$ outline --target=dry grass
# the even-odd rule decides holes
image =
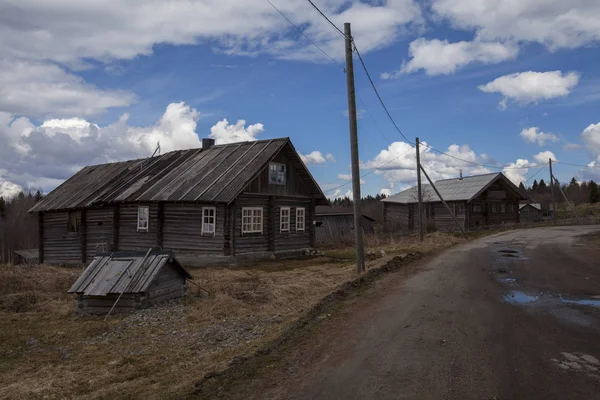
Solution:
[[[63,398],[107,399],[118,398],[179,398],[193,390],[193,384],[209,371],[225,368],[232,357],[250,354],[278,335],[323,297],[344,282],[355,277],[354,267],[351,263],[320,257],[310,260],[272,261],[255,266],[232,269],[193,269],[194,281],[208,291],[210,295],[194,285],[189,285],[188,295],[183,302],[142,311],[129,316],[111,316],[107,323],[100,317],[74,315],[75,301],[64,293],[82,271],[78,269],[0,266],[0,399]],[[406,238],[402,241],[383,241],[375,250],[385,249],[389,253],[412,251],[430,252],[460,242],[460,238],[436,233],[428,235],[423,245],[414,238]]]

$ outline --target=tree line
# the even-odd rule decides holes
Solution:
[[[592,180],[579,182],[574,176],[568,184],[561,184],[559,190],[559,186],[555,181],[554,194],[554,201],[558,203],[564,203],[565,199],[560,192],[561,188],[568,201],[576,205],[588,203],[594,204],[600,202],[600,190],[597,183]],[[526,195],[536,203],[540,203],[543,208],[549,208],[552,201],[551,186],[542,179],[540,181],[534,180],[531,186],[526,187],[522,182],[519,186],[519,190]]]
[[[0,195],[0,264],[11,263],[15,262],[15,250],[38,248],[38,233],[37,214],[27,212],[43,197],[40,191],[35,192],[29,191],[20,193],[16,196],[11,198],[5,198]]]

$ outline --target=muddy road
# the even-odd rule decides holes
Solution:
[[[453,248],[422,262],[417,273],[409,277],[399,273],[390,274],[377,282],[358,299],[324,319],[317,329],[272,355],[234,379],[202,393],[200,397],[283,399],[600,399],[600,227],[556,227],[514,231],[490,236]]]

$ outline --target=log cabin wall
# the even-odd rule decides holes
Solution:
[[[152,247],[157,247],[158,209],[158,205],[155,203],[148,204],[138,203],[134,204],[121,204],[119,208],[119,235],[118,251],[142,251],[147,250]],[[149,221],[147,230],[138,230],[138,207],[149,206]]]
[[[81,214],[76,211],[69,212],[65,211],[58,211],[56,212],[47,212],[43,213],[43,234],[44,262],[50,264],[81,264],[81,231],[70,231],[68,225],[69,215],[77,216]],[[80,226],[81,218],[77,218],[77,226]]]
[[[94,257],[98,253],[110,251],[113,243],[113,228],[114,207],[108,207],[86,209],[86,262],[90,262]]]

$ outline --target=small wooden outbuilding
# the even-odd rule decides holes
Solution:
[[[131,312],[136,309],[145,308],[164,301],[184,296],[186,291],[186,279],[192,279],[191,274],[179,263],[171,252],[158,251],[154,252],[118,252],[101,254],[95,257],[76,282],[69,289],[68,293],[77,295],[78,301],[78,308],[81,312],[89,314],[107,314],[114,305],[113,313]]]
[[[536,222],[541,221],[543,216],[543,212],[540,203],[528,203],[524,204],[519,204],[519,213],[521,222]]]
[[[316,227],[316,237],[318,245],[329,244],[337,244],[343,242],[354,240],[354,215],[352,209],[344,208],[339,208],[323,206],[317,206],[315,215]],[[374,230],[374,219],[362,213],[362,222],[363,233],[372,233]]]

